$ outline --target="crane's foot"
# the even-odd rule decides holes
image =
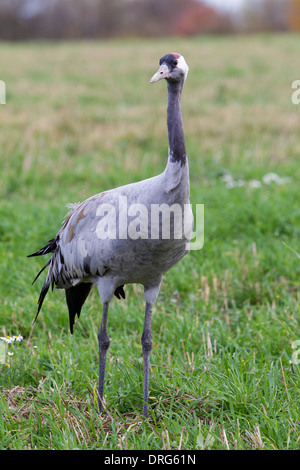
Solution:
[[[98,415],[102,414],[103,411],[105,411],[104,401],[103,396],[101,397],[100,398],[99,391],[98,389],[97,396],[97,402],[96,411]]]

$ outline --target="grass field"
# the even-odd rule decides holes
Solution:
[[[300,251],[300,166],[300,107],[291,103],[292,80],[300,79],[298,37],[291,35],[266,36],[208,37],[151,41],[133,40],[105,42],[1,44],[1,77],[7,86],[6,105],[0,105],[1,218],[0,231],[0,299],[1,305],[0,336],[23,335],[24,341],[8,345],[5,364],[0,365],[0,449],[300,449],[299,398],[300,369],[295,360],[293,342],[300,339],[299,292],[300,261],[292,250]],[[166,87],[164,83],[149,85],[149,79],[156,70],[161,56],[174,50],[183,53],[190,68],[182,99],[186,141],[190,164],[191,202],[205,204],[205,242],[202,251],[194,251],[166,275],[154,311],[152,334],[153,343],[150,385],[150,419],[146,423],[141,420],[143,376],[143,366],[140,340],[144,317],[143,292],[141,286],[127,286],[127,301],[112,301],[107,329],[111,340],[108,358],[105,395],[108,412],[99,417],[95,411],[98,364],[97,332],[100,324],[101,304],[95,289],[88,300],[71,336],[68,329],[68,315],[62,290],[49,293],[36,325],[32,327],[42,280],[30,284],[45,260],[25,258],[27,254],[37,250],[56,234],[67,211],[66,204],[80,201],[98,192],[160,173],[165,167],[168,147],[166,129]],[[268,173],[276,173],[280,180],[265,182]]]

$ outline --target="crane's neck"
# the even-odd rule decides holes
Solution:
[[[187,164],[187,160],[182,116],[181,107],[181,96],[183,84],[182,82],[172,82],[167,80],[168,92],[167,124],[169,144],[169,150],[168,163],[181,163],[182,166]]]

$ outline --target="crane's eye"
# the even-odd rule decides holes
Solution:
[[[173,62],[173,65],[176,66],[178,65],[178,61],[176,58]]]

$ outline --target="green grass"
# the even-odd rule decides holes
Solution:
[[[300,339],[299,295],[300,260],[286,245],[299,252],[300,223],[299,108],[291,103],[291,82],[299,77],[297,40],[293,35],[234,37],[207,37],[153,41],[133,40],[105,42],[1,44],[1,78],[7,84],[7,104],[0,107],[1,187],[0,260],[1,336],[23,334],[24,342],[9,345],[8,367],[1,364],[0,447],[6,449],[286,449],[299,449],[299,366],[291,362],[293,341]],[[101,315],[101,304],[96,291],[89,297],[72,337],[68,331],[68,316],[63,292],[55,291],[48,296],[35,326],[31,326],[42,281],[30,285],[44,260],[25,258],[56,234],[67,211],[65,204],[82,200],[97,192],[163,172],[167,157],[166,114],[166,88],[164,84],[149,85],[148,80],[155,73],[161,55],[174,50],[183,53],[191,69],[182,98],[185,130],[191,173],[191,202],[205,204],[205,243],[202,251],[194,251],[166,275],[154,311],[152,365],[150,384],[150,418],[146,423],[141,420],[143,369],[140,340],[144,316],[143,292],[140,286],[127,286],[127,300],[111,302],[107,331],[111,339],[108,358],[105,394],[108,413],[98,416],[94,410],[98,370],[97,336]],[[271,172],[290,179],[288,183],[250,188],[250,180],[263,181],[263,176]],[[247,182],[244,186],[228,189],[222,177],[227,174]]]

